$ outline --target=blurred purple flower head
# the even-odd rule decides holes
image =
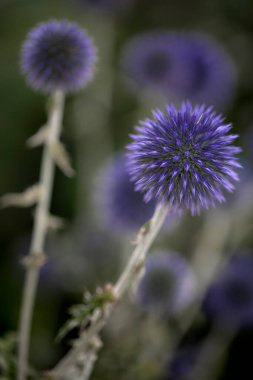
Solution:
[[[155,202],[144,203],[143,196],[140,192],[135,192],[134,185],[130,180],[126,166],[127,160],[124,154],[119,154],[107,162],[102,171],[97,183],[97,189],[96,200],[98,212],[102,217],[105,225],[112,229],[124,232],[136,230],[149,220],[153,214],[155,207]]]
[[[177,46],[174,42],[169,33],[151,32],[135,37],[127,43],[122,53],[121,64],[123,71],[131,82],[132,85],[140,90],[150,90],[163,93],[164,95],[168,95],[171,93],[177,94],[183,92],[186,83],[187,83],[190,72],[187,65],[182,65],[183,61],[182,51]],[[181,84],[184,87],[181,89]]]
[[[28,82],[34,89],[47,94],[54,91],[59,90],[65,92],[72,92],[83,87],[92,78],[96,59],[96,49],[90,37],[77,24],[64,20],[59,21],[55,20],[51,20],[47,22],[38,24],[28,35],[22,47],[21,64],[21,68]]]
[[[190,377],[190,375],[195,366],[197,362],[198,352],[198,347],[195,345],[188,345],[190,346],[183,347],[178,350],[175,355],[169,363],[167,371],[169,376],[165,373],[164,380],[188,380]]]
[[[108,234],[108,231],[102,229],[97,226],[91,226],[89,221],[80,220],[75,226],[74,235],[74,239],[76,246],[76,250],[79,256],[83,258],[84,266],[84,273],[85,285],[90,289],[94,289],[98,286],[112,281],[116,281],[119,271],[121,259],[119,243],[112,235]]]
[[[190,34],[188,35],[182,35],[180,44],[180,39],[178,36],[178,44],[183,46],[181,47],[185,49],[185,64],[191,65],[192,74],[188,89],[186,89],[186,93],[181,96],[197,103],[205,103],[224,110],[232,101],[234,97],[237,81],[237,75],[235,66],[230,57],[220,45],[214,40],[207,36],[195,34]]]
[[[204,301],[204,311],[215,320],[223,324],[240,327],[244,326],[253,325],[253,256],[247,255],[243,255],[239,256],[235,256],[213,284],[210,287]]]
[[[145,269],[145,273],[138,287],[136,296],[138,303],[140,303],[144,309],[152,313],[163,316],[173,316],[186,308],[193,299],[195,291],[195,278],[190,268],[185,260],[179,255],[175,253],[165,252],[158,252],[147,258]]]
[[[156,90],[174,101],[181,101],[187,98],[194,102],[199,102],[213,105],[219,108],[224,108],[230,103],[234,95],[236,83],[236,71],[231,59],[224,50],[217,42],[203,35],[191,33],[187,34],[180,33],[158,32],[151,32],[132,39],[127,45],[123,52],[122,59],[122,68],[128,78],[141,90]]]
[[[132,5],[133,1],[134,0],[79,0],[86,4],[90,6],[98,9],[103,11],[117,13],[126,10]]]
[[[167,106],[164,114],[159,110],[153,111],[153,119],[147,119],[140,123],[140,127],[136,127],[137,134],[131,136],[133,141],[128,147],[128,168],[131,179],[135,184],[136,190],[143,192],[145,201],[156,200],[162,202],[168,202],[172,210],[180,211],[184,209],[189,209],[193,215],[199,213],[202,208],[207,209],[217,203],[225,200],[223,193],[224,189],[232,193],[234,187],[233,183],[239,179],[235,170],[240,166],[235,155],[240,152],[240,148],[230,145],[238,135],[227,135],[232,126],[224,123],[224,118],[213,111],[211,107],[207,108],[203,105],[194,107],[187,101],[177,110],[173,104]]]
[[[57,236],[53,236],[49,239],[48,250],[50,258],[50,265],[51,271],[50,275],[56,283],[58,288],[71,293],[83,291],[84,286],[90,290],[94,290],[99,285],[116,280],[120,265],[119,245],[111,235],[96,226],[92,226],[86,222],[82,218],[75,223],[72,228]]]

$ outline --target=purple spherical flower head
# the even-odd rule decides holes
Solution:
[[[176,45],[184,51],[184,60],[185,64],[191,66],[191,76],[189,77],[188,86],[181,95],[181,99],[189,98],[192,101],[210,104],[220,109],[226,108],[231,102],[235,94],[235,90],[237,82],[236,68],[230,57],[223,48],[214,40],[206,36],[199,34],[183,34],[174,37]]]
[[[172,316],[186,308],[192,300],[195,292],[195,278],[190,268],[185,260],[179,255],[175,253],[163,252],[159,252],[147,258],[145,269],[145,273],[138,287],[136,296],[137,300],[142,306],[146,310],[155,314],[165,316]]]
[[[147,89],[156,90],[162,93],[170,99],[177,101],[181,101],[187,98],[195,102],[204,102],[222,108],[230,103],[235,91],[236,79],[236,74],[234,65],[229,57],[222,47],[213,40],[202,35],[164,32],[149,33],[133,38],[127,45],[123,52],[122,59],[122,68],[126,75],[136,87],[142,90]]]
[[[151,32],[135,37],[129,41],[123,51],[121,61],[122,70],[130,81],[134,89],[155,91],[168,96],[180,96],[185,91],[185,87],[188,83],[191,76],[191,72],[189,66],[184,63],[184,50],[176,44],[171,36],[169,32]]]
[[[217,321],[223,324],[240,327],[243,326],[253,325],[253,257],[249,255],[242,255],[234,257],[219,277],[210,287],[204,301],[204,309],[206,313]]]
[[[60,21],[54,20],[49,21],[38,25],[29,33],[27,38],[23,45],[21,59],[21,68],[26,77],[27,81],[33,88],[46,94],[58,90],[65,92],[72,92],[83,87],[92,78],[96,59],[96,50],[92,41],[85,31],[80,28],[77,24],[64,20]]]
[[[135,184],[136,190],[144,192],[146,202],[155,199],[161,202],[168,202],[172,210],[180,211],[188,208],[193,215],[199,213],[202,208],[207,208],[225,200],[223,193],[224,189],[232,193],[234,187],[233,183],[239,179],[235,169],[241,166],[234,155],[240,152],[240,148],[230,145],[238,135],[227,135],[231,128],[231,124],[225,124],[222,116],[215,113],[211,107],[207,108],[203,105],[194,107],[187,101],[177,110],[173,104],[167,106],[164,114],[159,110],[153,111],[153,119],[145,119],[136,130],[139,134],[131,135],[134,141],[128,146],[128,167],[131,179]]]
[[[136,230],[149,220],[153,214],[155,207],[155,202],[144,203],[143,196],[140,192],[135,192],[134,185],[130,180],[126,165],[127,160],[125,155],[118,154],[106,164],[98,181],[97,186],[98,190],[96,199],[99,212],[103,217],[105,224],[112,228],[123,232]]]

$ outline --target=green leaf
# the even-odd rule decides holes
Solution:
[[[82,304],[73,305],[69,310],[70,318],[62,327],[59,331],[55,341],[60,341],[64,337],[72,330],[76,328],[80,329],[84,327],[95,310],[99,309],[101,310],[107,305],[116,301],[113,291],[113,287],[108,284],[102,288],[98,288],[93,296],[89,291],[84,292],[83,300]]]

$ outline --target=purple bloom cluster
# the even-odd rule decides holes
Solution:
[[[158,315],[167,316],[172,316],[182,311],[193,299],[195,287],[195,278],[190,268],[184,259],[179,255],[175,253],[165,252],[159,252],[147,258],[145,269],[145,274],[141,281],[137,290],[137,300],[142,306],[146,310]]]
[[[132,180],[135,184],[135,189],[145,194],[144,200],[148,201],[156,199],[161,202],[168,202],[172,210],[178,210],[189,209],[192,214],[199,213],[202,208],[207,209],[211,206],[215,206],[216,202],[221,202],[225,200],[223,193],[224,189],[232,193],[234,187],[233,182],[239,180],[235,169],[241,166],[234,155],[240,152],[240,148],[231,145],[237,136],[227,134],[233,126],[224,123],[224,118],[213,111],[211,107],[207,108],[203,105],[194,107],[187,101],[177,110],[173,104],[167,106],[165,114],[159,110],[153,111],[153,119],[147,119],[140,123],[140,127],[136,127],[138,134],[132,135],[133,141],[128,147],[129,171]]]
[[[106,164],[102,171],[102,173],[97,184],[97,205],[100,215],[102,214],[105,224],[113,227],[113,228],[123,232],[135,230],[140,227],[152,217],[155,207],[155,200],[145,204],[143,196],[140,192],[135,192],[134,185],[130,180],[127,170],[127,160],[125,155],[118,154]]]
[[[232,326],[244,326],[253,325],[253,256],[247,255],[241,255],[233,258],[229,264],[209,289],[204,301],[204,309],[209,316],[222,323],[229,324]]]
[[[231,101],[234,95],[236,83],[236,73],[234,65],[227,54],[217,42],[203,35],[191,33],[187,34],[180,34],[165,32],[151,32],[134,38],[127,44],[123,52],[122,59],[122,69],[133,84],[141,90],[150,90],[162,93],[171,100],[176,101],[181,101],[185,99],[189,99],[194,102],[204,102],[222,108],[226,107]]]
[[[27,79],[27,81],[33,88],[46,94],[58,90],[65,92],[72,92],[82,87],[92,78],[96,59],[96,50],[90,37],[77,25],[66,20],[59,21],[55,20],[51,20],[37,25],[29,34],[23,45],[21,60],[21,68]]]

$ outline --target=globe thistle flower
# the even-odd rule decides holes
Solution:
[[[46,94],[58,90],[65,92],[72,92],[84,86],[92,78],[94,70],[94,64],[96,60],[96,50],[90,37],[77,24],[64,20],[59,21],[55,20],[50,21],[38,24],[29,34],[23,45],[21,59],[21,68],[26,77],[27,81],[33,88]]]
[[[188,62],[192,67],[192,71],[191,82],[185,94],[182,94],[184,98],[188,98],[195,102],[203,102],[207,104],[210,104],[220,109],[225,109],[232,101],[234,97],[237,81],[237,77],[235,65],[230,57],[223,48],[214,40],[206,36],[198,34],[190,34],[181,37],[181,43],[185,49],[185,61],[186,65],[188,56]]]
[[[179,255],[175,253],[163,252],[159,252],[147,258],[145,269],[145,273],[138,287],[136,296],[137,300],[142,306],[146,310],[152,313],[164,316],[173,316],[187,307],[194,297],[195,289],[195,278],[190,268],[184,259]]]
[[[96,205],[100,215],[102,214],[102,217],[105,225],[113,226],[113,229],[123,232],[132,231],[137,229],[150,219],[153,214],[155,207],[155,202],[153,201],[146,203],[144,202],[142,194],[134,190],[134,185],[130,180],[126,165],[127,160],[124,154],[119,154],[109,160],[103,168],[100,176],[98,179],[97,184]]]
[[[126,75],[136,87],[142,90],[155,90],[166,96],[171,100],[180,101],[187,98],[194,102],[204,102],[222,108],[228,105],[231,101],[234,95],[236,83],[236,71],[233,63],[231,59],[221,46],[215,41],[209,38],[199,34],[190,34],[162,32],[149,33],[133,38],[126,46],[122,55],[122,68]]]
[[[207,314],[218,322],[228,325],[229,324],[234,327],[241,327],[251,325],[253,324],[253,257],[249,255],[235,256],[217,279],[210,287],[205,298],[203,308]]]
[[[185,91],[185,85],[188,81],[191,74],[188,65],[185,65],[183,61],[182,49],[176,45],[168,32],[161,33],[157,32],[143,34],[134,38],[127,43],[122,53],[121,63],[122,71],[130,81],[134,89],[156,91],[168,96],[172,94],[178,96]]]
[[[215,113],[211,107],[207,108],[203,105],[194,107],[187,101],[177,110],[173,104],[167,106],[164,114],[159,110],[153,111],[153,119],[147,119],[140,123],[141,127],[136,127],[138,134],[132,135],[133,141],[128,147],[129,153],[128,167],[131,179],[135,184],[136,190],[143,192],[145,201],[155,200],[162,202],[168,202],[172,210],[180,210],[189,209],[193,215],[200,212],[202,208],[207,208],[225,200],[223,193],[224,189],[232,193],[234,187],[233,183],[239,179],[235,169],[241,167],[234,154],[240,152],[240,148],[230,145],[238,135],[228,135],[227,133],[231,128],[231,124],[225,124],[222,116]]]

